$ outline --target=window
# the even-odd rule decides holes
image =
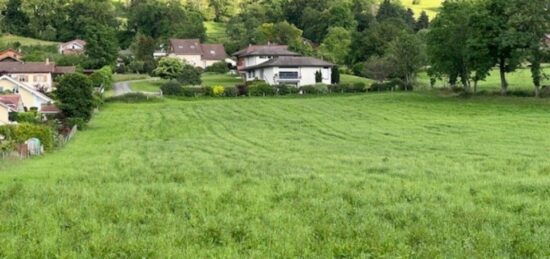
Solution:
[[[279,78],[282,79],[298,79],[299,77],[298,72],[280,72],[279,74]]]

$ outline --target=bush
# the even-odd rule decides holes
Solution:
[[[224,95],[228,97],[235,97],[239,96],[239,90],[235,87],[227,87],[226,86]]]
[[[238,93],[239,96],[248,96],[249,92],[248,86],[245,84],[241,84],[236,86]]]
[[[229,72],[228,64],[223,61],[219,61],[221,62],[217,62],[210,66],[205,69],[205,72],[210,72],[224,74]]]
[[[18,143],[23,143],[31,138],[38,138],[46,150],[50,150],[53,146],[54,142],[54,134],[52,130],[49,126],[45,125],[33,124],[25,123],[21,123],[15,127],[13,133],[12,131],[12,136],[14,140]]]
[[[258,81],[253,83],[248,87],[248,91],[249,95],[254,96],[271,96],[275,94],[275,88],[270,85],[262,81]]]
[[[142,93],[129,93],[124,95],[112,97],[106,99],[106,102],[116,102],[131,103],[150,102],[154,102],[159,101],[162,99],[155,97],[150,97]]]
[[[40,122],[40,118],[37,113],[38,112],[32,111],[30,112],[26,112],[14,113],[13,116],[12,121],[15,121],[19,123],[30,123],[35,124]]]
[[[204,88],[202,87],[183,87],[183,96],[188,97],[197,97],[203,95],[204,95]]]
[[[163,95],[170,96],[179,96],[183,95],[183,89],[181,85],[178,81],[170,80],[172,81],[170,81],[166,83],[161,86],[161,90],[163,94]]]
[[[57,86],[56,95],[61,103],[59,107],[67,117],[74,118],[82,118],[87,122],[91,117],[94,109],[93,88],[91,80],[87,76],[76,73],[74,74],[68,74],[63,76]]]
[[[328,86],[323,84],[314,84],[316,85],[311,85],[303,86],[299,89],[301,90],[303,94],[327,94],[329,91]]]
[[[67,120],[67,125],[71,128],[76,125],[79,130],[82,130],[86,128],[86,122],[81,118],[71,118]]]
[[[282,95],[295,94],[299,92],[299,90],[296,86],[292,85],[287,85],[283,84],[275,87],[277,95]]]
[[[92,82],[93,87],[97,88],[102,86],[106,89],[110,89],[114,81],[113,77],[113,73],[111,67],[107,66],[104,66],[104,67],[100,69],[95,71],[90,77],[90,79]]]
[[[329,93],[343,93],[343,89],[341,84],[331,84],[333,85],[329,85],[328,88]]]
[[[352,86],[353,92],[357,93],[366,92],[368,90],[366,84],[363,82],[355,82],[357,83],[353,83]]]
[[[212,92],[213,96],[218,97],[223,96],[225,91],[225,88],[223,86],[217,85],[219,86],[214,86],[212,90]]]
[[[190,65],[184,65],[182,70],[177,76],[177,80],[184,85],[199,85],[202,83],[201,76],[202,71],[198,68],[196,68]]]

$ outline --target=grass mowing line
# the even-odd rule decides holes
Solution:
[[[384,256],[399,257],[414,253],[420,257],[454,256],[491,257],[536,257],[550,253],[546,241],[550,238],[549,199],[550,168],[545,158],[550,141],[545,133],[550,124],[545,118],[550,111],[550,101],[530,98],[474,97],[469,99],[438,96],[430,93],[387,93],[306,98],[255,98],[178,100],[166,99],[162,102],[134,104],[110,103],[66,148],[41,158],[11,162],[0,161],[0,215],[0,246],[5,257],[22,257],[49,254],[70,257],[121,255],[125,256],[172,257],[184,255],[192,257],[289,257]]]

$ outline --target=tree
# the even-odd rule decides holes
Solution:
[[[29,19],[22,9],[22,0],[9,0],[6,5],[5,13],[3,19],[5,30],[10,33],[19,35],[28,36],[29,28],[28,30]]]
[[[85,121],[89,121],[92,115],[94,106],[93,93],[93,88],[91,80],[87,76],[76,73],[74,74],[70,74],[63,76],[57,86],[56,95],[60,102],[59,107],[67,117],[75,119],[81,119]]]
[[[199,85],[202,83],[200,70],[196,68],[191,65],[185,64],[182,69],[181,71],[177,76],[177,80],[181,83],[185,85]]]
[[[182,73],[184,65],[182,61],[176,58],[167,57],[163,57],[159,62],[157,68],[153,70],[153,74],[160,77],[164,79],[176,79]]]
[[[416,26],[416,30],[419,31],[425,29],[427,29],[430,25],[430,21],[428,16],[426,12],[424,11],[422,11],[417,21]],[[446,2],[442,3],[445,4]]]
[[[320,47],[320,52],[323,57],[333,62],[340,64],[344,64],[349,54],[352,39],[351,33],[342,27],[331,27],[326,37]]]
[[[415,83],[418,71],[420,70],[425,63],[425,50],[422,42],[413,34],[403,34],[389,44],[387,56],[390,61],[395,66],[397,75],[404,80],[407,89],[412,89]]]
[[[89,68],[100,68],[104,66],[113,66],[116,62],[118,51],[118,42],[115,31],[111,28],[103,25],[91,25],[87,27],[85,39],[87,43],[85,47],[86,53],[87,58],[88,56],[88,61],[86,65]]]
[[[111,67],[109,66],[105,66],[100,69],[95,71],[90,77],[91,82],[93,87],[103,87],[106,89],[110,89],[114,81],[113,77],[113,73]]]
[[[387,58],[383,57],[373,57],[365,63],[365,73],[367,77],[376,80],[381,83],[388,79],[390,76],[396,72],[396,68],[394,63]]]
[[[380,5],[376,18],[379,22],[392,18],[395,18],[404,19],[406,15],[406,10],[401,6],[395,3],[390,0],[384,0]]]
[[[417,22],[414,16],[415,15],[413,10],[409,8],[407,8],[404,18],[405,23],[413,30],[415,30],[417,26]]]
[[[341,76],[340,75],[340,71],[338,66],[333,66],[331,69],[331,83],[334,84],[339,84]]]
[[[323,79],[322,72],[319,70],[315,72],[315,82],[318,83],[322,83]]]
[[[508,88],[508,82],[506,78],[507,73],[515,71],[521,63],[522,55],[522,33],[518,30],[511,27],[510,18],[517,10],[513,4],[514,1],[504,0],[485,0],[482,4],[475,12],[470,21],[470,26],[473,30],[471,40],[472,51],[477,52],[482,52],[487,50],[490,56],[494,58],[494,64],[498,65],[501,83],[501,93],[506,96]]]
[[[156,40],[149,36],[143,35],[145,34],[138,33],[135,38],[134,42],[131,44],[130,48],[136,60],[137,61],[141,62],[141,67],[138,71],[142,72],[146,72],[148,73],[152,71],[155,67],[155,60],[153,55],[158,45]],[[140,68],[135,66],[134,66],[133,69]]]

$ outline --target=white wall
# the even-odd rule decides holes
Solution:
[[[201,58],[201,55],[180,55],[170,54],[169,57],[177,58],[181,60],[181,61],[194,66],[197,67],[205,68],[205,65]]]
[[[295,83],[295,81],[281,80],[277,77],[274,76],[277,75],[281,72],[298,72],[299,81],[298,82],[298,86],[312,85],[316,84],[315,77],[316,72],[320,70],[323,76],[322,84],[331,84],[331,68],[317,67],[308,67],[290,68],[268,67],[269,68],[257,69],[256,68],[254,77],[250,77],[249,73],[247,71],[246,78],[247,81],[262,80],[271,85],[285,84],[286,83],[290,84]]]
[[[253,66],[258,65],[270,60],[267,56],[261,56],[263,57],[257,56],[250,56],[245,58],[245,67]]]
[[[53,82],[52,75],[48,73],[27,73],[25,74],[10,74],[9,76],[14,79],[18,81],[26,83],[28,85],[33,86],[37,91],[41,88],[45,89],[47,93],[53,90]]]

